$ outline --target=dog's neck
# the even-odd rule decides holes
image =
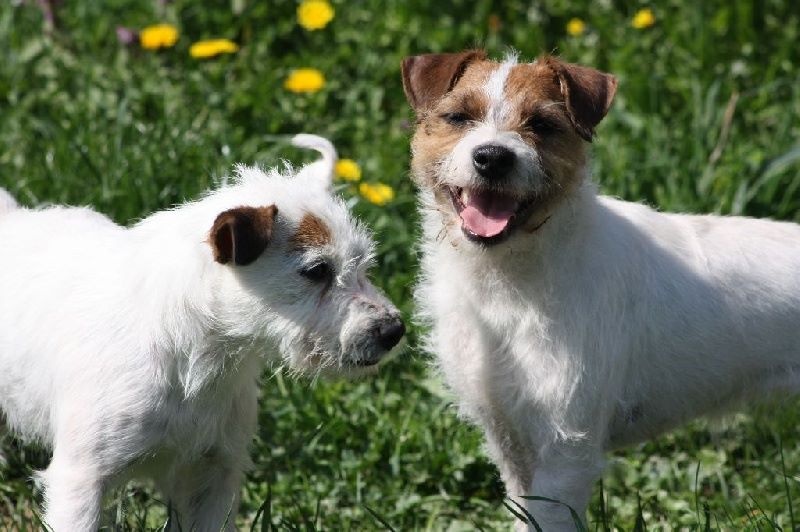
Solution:
[[[203,204],[194,204],[172,211],[163,211],[155,215],[160,219],[155,224],[150,216],[129,230],[140,240],[137,256],[131,257],[131,261],[142,261],[142,266],[132,270],[140,273],[135,288],[140,293],[162,294],[148,299],[149,303],[136,318],[139,324],[147,330],[149,341],[174,355],[162,362],[163,380],[172,386],[179,385],[187,398],[213,391],[220,383],[236,376],[254,355],[251,339],[243,340],[227,334],[219,313],[224,312],[215,296],[218,286],[208,280],[217,278],[219,283],[223,282],[224,269],[214,262],[210,252],[204,248],[206,235],[197,233],[196,216],[203,216]]]

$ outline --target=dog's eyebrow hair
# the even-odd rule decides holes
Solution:
[[[524,112],[528,114],[539,113],[550,116],[556,116],[560,113],[554,112],[553,108],[564,108],[564,102],[554,101],[535,101],[533,102],[523,102],[521,107]]]
[[[546,110],[552,107],[565,107],[564,102],[554,100],[550,101],[543,101],[537,102],[533,109],[540,110]]]
[[[322,247],[332,242],[332,235],[328,226],[318,217],[311,213],[306,213],[302,219],[295,234],[291,237],[290,241],[293,246],[298,249],[305,249],[313,247]]]
[[[469,91],[460,95],[457,101],[457,105],[471,118],[476,119],[482,118],[485,114],[488,105],[488,101],[485,94],[479,91]]]

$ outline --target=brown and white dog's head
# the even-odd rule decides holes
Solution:
[[[301,373],[354,376],[369,373],[398,345],[406,330],[398,309],[369,280],[368,271],[373,261],[374,247],[370,232],[352,216],[343,200],[331,191],[336,153],[330,141],[311,135],[297,135],[293,141],[295,145],[319,151],[323,159],[298,169],[263,171],[259,168],[240,166],[236,183],[216,191],[205,200],[204,216],[219,211],[203,246],[208,259],[215,261],[210,271],[217,276],[215,294],[215,325],[226,340],[235,339],[247,345],[276,347],[261,351],[270,355],[277,350],[289,369]]]
[[[501,62],[489,61],[481,50],[451,54],[431,54],[407,57],[402,64],[404,91],[417,116],[417,126],[412,142],[412,171],[419,186],[432,192],[438,210],[444,213],[446,225],[460,227],[467,239],[484,244],[498,243],[520,228],[532,231],[545,221],[559,201],[573,192],[584,177],[586,162],[586,142],[591,141],[596,126],[607,113],[616,90],[617,81],[614,77],[591,68],[566,63],[547,55],[531,63],[518,63],[514,55]]]

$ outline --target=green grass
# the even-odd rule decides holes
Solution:
[[[615,73],[621,81],[617,99],[594,144],[595,175],[605,192],[677,211],[736,213],[800,221],[800,13],[793,1],[671,1],[653,4],[657,24],[642,31],[630,27],[631,16],[646,4],[628,1],[591,2],[583,0],[433,2],[392,0],[335,1],[336,17],[326,29],[311,34],[296,25],[296,1],[149,2],[129,0],[73,1],[58,6],[56,30],[46,33],[37,3],[0,2],[0,184],[29,206],[50,203],[91,204],[123,224],[193,196],[228,174],[235,161],[273,165],[282,157],[299,162],[310,156],[288,147],[283,137],[303,130],[326,135],[335,141],[341,155],[359,161],[366,181],[388,182],[398,191],[395,201],[381,208],[362,201],[352,186],[340,187],[380,240],[380,260],[373,276],[408,315],[413,312],[411,289],[416,271],[416,218],[413,188],[408,178],[408,138],[413,120],[402,93],[398,63],[405,54],[483,46],[498,56],[510,45],[529,58],[547,51]],[[407,353],[390,364],[377,379],[354,382],[296,382],[278,375],[265,375],[259,431],[253,446],[254,469],[248,477],[237,522],[248,530],[256,514],[279,529],[386,529],[499,529],[512,522],[495,469],[482,453],[479,432],[457,420],[452,402],[417,347],[421,330],[411,329]],[[736,417],[711,430],[702,422],[609,458],[610,468],[594,494],[589,529],[793,529],[799,525],[800,404],[788,401]],[[0,465],[0,528],[35,528],[38,497],[27,477],[48,462],[46,452],[5,440],[6,465]],[[166,520],[166,509],[148,489],[128,485],[109,500],[109,518],[125,529],[157,528]],[[182,35],[175,48],[154,52],[119,45],[115,25],[138,28],[162,20],[178,25]],[[322,91],[308,95],[289,94],[281,86],[290,69],[307,66],[322,70],[328,82]],[[187,55],[191,41],[212,37],[230,37],[242,46],[237,54],[200,62]],[[584,19],[588,31],[577,38],[566,35],[565,25],[572,16]]]

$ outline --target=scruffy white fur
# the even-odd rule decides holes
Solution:
[[[580,168],[579,185],[558,204],[544,224],[532,231],[519,230],[496,246],[479,245],[465,238],[450,209],[435,197],[430,186],[422,185],[421,198],[424,231],[421,281],[416,299],[422,315],[432,326],[428,344],[465,415],[484,429],[489,451],[501,471],[509,496],[532,495],[552,498],[565,504],[520,500],[545,531],[576,529],[565,503],[584,516],[594,481],[602,474],[605,451],[653,437],[697,416],[723,411],[768,394],[796,392],[800,383],[800,225],[745,218],[660,213],[646,206],[599,195],[585,167]],[[488,125],[477,121],[443,161],[435,186],[463,186],[477,179],[471,166],[451,164]],[[503,182],[513,189],[540,175],[526,169],[538,155],[518,157],[517,168]],[[503,134],[502,127],[489,140],[518,150],[513,131]]]
[[[100,520],[102,496],[110,487],[132,477],[152,478],[176,509],[182,530],[220,530],[230,511],[228,528],[232,530],[242,475],[249,462],[247,448],[256,428],[257,386],[265,360],[284,364],[294,372],[360,374],[387,351],[376,343],[378,324],[398,319],[398,311],[368,282],[365,271],[372,257],[372,240],[330,190],[335,151],[327,140],[303,134],[294,143],[323,152],[323,159],[296,172],[289,167],[283,172],[240,166],[235,182],[174,210],[159,212],[126,229],[104,216],[88,208],[53,207],[39,210],[19,208],[5,191],[0,190],[0,235],[4,258],[0,263],[0,409],[12,431],[27,441],[39,442],[53,449],[52,463],[41,475],[45,488],[46,522],[57,532],[97,529]],[[277,205],[271,237],[264,252],[248,265],[215,262],[209,233],[219,213],[244,206],[261,207]],[[291,242],[301,220],[310,212],[328,228],[330,241],[319,247],[298,248]],[[325,261],[332,273],[328,283],[311,281],[298,272]]]

